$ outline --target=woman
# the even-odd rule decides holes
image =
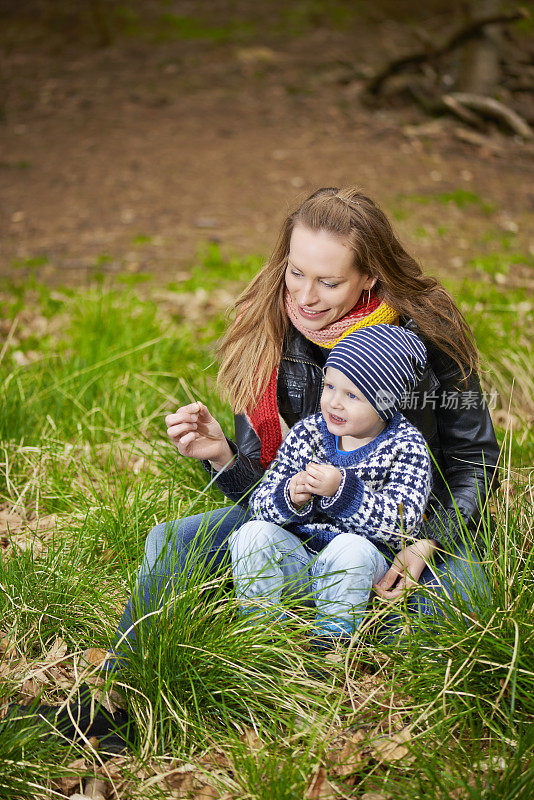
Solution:
[[[433,278],[424,276],[417,262],[405,252],[382,211],[367,197],[354,189],[322,188],[310,196],[285,220],[274,254],[235,303],[235,318],[221,344],[218,385],[235,412],[235,442],[226,438],[218,422],[201,403],[191,403],[166,417],[167,432],[182,456],[201,459],[223,493],[236,505],[212,513],[156,526],[148,536],[137,587],[120,623],[118,650],[135,637],[135,619],[158,606],[162,594],[202,558],[212,572],[228,559],[229,534],[248,519],[247,496],[273,459],[286,431],[298,420],[318,411],[324,362],[334,343],[352,330],[380,323],[400,324],[415,331],[424,341],[429,353],[425,373],[415,392],[407,397],[402,412],[423,434],[434,459],[433,488],[419,542],[405,548],[376,589],[385,598],[394,599],[415,582],[435,586],[438,592],[455,590],[466,598],[472,586],[484,580],[462,542],[462,521],[474,531],[494,477],[499,453],[492,425],[477,376],[478,358],[471,331],[448,292]],[[415,601],[423,613],[433,613],[422,595]],[[431,571],[426,562],[437,549],[438,568]]]

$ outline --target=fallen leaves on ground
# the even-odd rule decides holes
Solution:
[[[379,736],[370,740],[370,745],[376,758],[385,762],[397,761],[402,759],[406,759],[409,753],[409,749],[405,744],[411,740],[410,728],[406,727],[397,732],[387,736]]]
[[[58,518],[56,514],[48,515],[29,520],[10,507],[0,510],[0,549],[7,555],[14,551],[32,551],[34,557],[38,557],[42,552],[45,544],[52,540],[55,532]]]
[[[333,789],[326,777],[326,769],[321,765],[310,781],[304,796],[305,800],[333,800],[339,796],[337,794]]]
[[[80,786],[81,780],[81,776],[87,769],[87,765],[84,758],[78,758],[67,764],[67,769],[73,773],[72,775],[67,775],[60,778],[58,782],[59,787],[64,794],[68,794],[75,788]]]
[[[342,736],[335,740],[334,746],[330,749],[327,756],[330,766],[330,770],[334,776],[345,777],[351,775],[353,772],[370,758],[370,751],[368,743],[368,734],[362,730]]]
[[[41,696],[45,688],[62,692],[66,689],[71,689],[75,682],[74,670],[69,663],[68,649],[67,645],[62,638],[56,637],[47,651],[37,660],[29,663],[25,654],[15,647],[16,633],[9,634],[0,632],[0,654],[2,658],[0,665],[0,676],[18,685],[22,703],[26,704]]]
[[[117,756],[98,767],[98,774],[105,779],[104,783],[108,794],[103,796],[126,797],[136,800],[143,800],[147,797],[152,797],[151,790],[155,788],[158,798],[163,791],[166,797],[179,799],[186,798],[193,800],[233,800],[233,795],[217,788],[215,776],[211,775],[202,767],[203,759],[196,763],[159,760],[154,759],[146,763],[140,763],[128,756]],[[91,797],[85,787],[84,796]],[[102,784],[97,785],[103,793]]]

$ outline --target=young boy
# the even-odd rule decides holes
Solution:
[[[283,596],[314,598],[317,613],[314,633],[323,643],[351,637],[362,621],[372,587],[386,574],[389,565],[386,559],[416,539],[430,490],[431,476],[428,448],[421,434],[399,412],[401,397],[415,387],[422,376],[426,359],[426,348],[416,335],[400,326],[378,325],[360,329],[336,343],[327,360],[320,412],[297,423],[283,442],[272,465],[250,497],[250,507],[256,517],[234,532],[229,541],[235,585],[244,611],[266,611],[271,604],[278,605]]]

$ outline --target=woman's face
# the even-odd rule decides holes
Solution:
[[[312,330],[319,330],[328,326],[342,317],[353,308],[363,291],[370,289],[377,280],[360,272],[353,266],[354,253],[342,238],[324,230],[314,231],[302,225],[296,225],[292,233],[285,277],[286,286],[296,306],[303,325]]]

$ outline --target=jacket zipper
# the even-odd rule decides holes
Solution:
[[[316,414],[320,409],[320,397],[321,397],[324,385],[324,373],[322,369],[314,362],[307,360],[297,358],[291,356],[283,355],[281,360],[286,360],[294,362],[308,365],[314,367],[320,371],[321,375],[321,382],[319,394],[319,401],[316,405]]]
[[[317,363],[306,360],[290,356],[284,355],[283,355],[281,360],[285,360],[292,361],[296,363],[300,363],[309,365],[318,368],[316,369],[321,369]]]

